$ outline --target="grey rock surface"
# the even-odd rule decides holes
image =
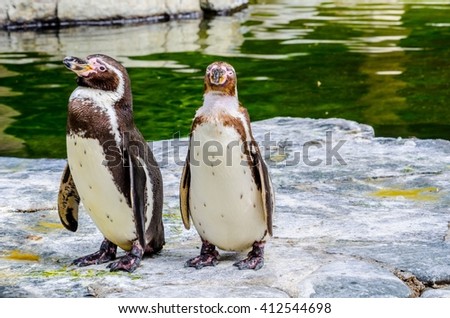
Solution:
[[[350,260],[344,261],[335,261],[323,266],[300,282],[299,287],[300,297],[306,298],[310,297],[317,298],[344,297],[360,298],[365,297],[407,297],[411,296],[411,291],[407,285],[397,278],[394,274],[387,270],[362,261]]]
[[[422,297],[425,298],[450,298],[450,287],[445,287],[447,288],[437,289],[428,289],[423,292]]]
[[[271,173],[276,193],[276,212],[274,220],[274,236],[266,246],[266,265],[260,271],[240,271],[231,265],[246,255],[221,251],[221,261],[216,267],[197,270],[183,267],[185,261],[199,252],[200,241],[194,229],[188,231],[183,228],[179,212],[178,185],[187,147],[186,139],[153,142],[152,147],[162,169],[165,193],[164,216],[167,243],[160,254],[144,260],[135,273],[110,273],[105,264],[83,268],[69,266],[72,260],[98,249],[103,238],[81,207],[79,230],[75,233],[65,230],[60,224],[55,207],[59,181],[66,160],[0,158],[0,226],[3,234],[0,238],[0,295],[6,297],[416,297],[449,297],[450,251],[449,234],[450,208],[450,142],[443,140],[376,138],[371,127],[340,119],[319,120],[287,118],[275,118],[252,124],[255,138],[259,141]]]
[[[248,0],[154,0],[123,0],[119,1],[109,0],[100,0],[96,1],[82,0],[75,1],[69,0],[0,0],[0,26],[18,26],[22,25],[38,27],[44,25],[51,26],[55,26],[59,23],[63,25],[78,23],[87,23],[91,24],[95,22],[106,24],[111,20],[116,24],[128,22],[148,21],[161,19],[165,20],[168,17],[200,17],[202,13],[202,9],[221,13],[228,12],[244,7],[248,4]]]

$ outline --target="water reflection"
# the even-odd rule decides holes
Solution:
[[[410,30],[404,27],[401,21],[406,9],[405,4],[397,1],[392,1],[385,5],[368,5],[364,3],[354,4],[353,8],[344,7],[340,10],[336,10],[340,18],[331,22],[344,25],[358,35],[351,37],[347,43],[349,51],[363,54],[359,68],[359,72],[365,76],[365,85],[367,85],[367,93],[363,94],[356,102],[363,110],[361,114],[364,122],[370,121],[374,126],[385,125],[394,125],[403,126],[404,121],[398,113],[407,108],[406,98],[398,94],[407,85],[399,75],[403,73],[408,58],[404,51],[414,49],[402,47],[400,41],[408,37]],[[339,6],[348,5],[347,1],[343,1]],[[407,131],[401,131],[401,135],[407,135]]]
[[[0,104],[0,153],[6,153],[10,155],[19,155],[22,153],[24,146],[24,141],[20,139],[9,134],[5,133],[5,129],[15,121],[13,118],[21,114],[10,107],[2,104]],[[0,97],[2,94],[0,91]]]
[[[342,117],[373,125],[378,136],[416,136],[426,138],[450,138],[449,77],[448,61],[450,57],[450,48],[446,39],[450,38],[450,6],[447,2],[405,1],[329,1],[255,0],[247,10],[232,16],[201,20],[172,21],[166,23],[120,27],[84,27],[38,32],[0,32],[0,141],[3,146],[14,141],[17,148],[0,147],[0,155],[14,155],[34,157],[63,157],[67,98],[74,86],[73,75],[63,69],[60,60],[67,55],[85,56],[98,51],[117,57],[129,70],[133,86],[136,120],[147,139],[170,138],[179,131],[183,136],[188,132],[192,116],[201,102],[202,83],[201,79],[205,66],[215,59],[227,59],[238,71],[241,99],[248,108],[254,120],[277,116],[324,117]]]
[[[15,121],[14,117],[16,117],[21,114],[12,108],[4,104],[0,104],[0,153],[17,154],[21,153],[24,147],[24,141],[20,139],[6,133],[5,129],[9,126]],[[22,94],[19,92],[13,92],[11,88],[0,86],[0,97],[12,96],[16,96]],[[10,77],[18,75],[18,74],[7,70],[7,69],[0,64],[0,79],[3,78]]]
[[[48,60],[58,60],[62,57],[74,52],[78,55],[85,56],[100,50],[114,56],[124,56],[145,55],[158,53],[194,51],[199,49],[198,37],[200,20],[187,20],[145,25],[118,27],[102,27],[94,26],[62,29],[57,31],[35,32],[16,32],[10,33],[0,32],[0,42],[3,52],[45,52],[51,54]],[[16,58],[10,62],[17,62]],[[25,63],[33,62],[29,60]]]

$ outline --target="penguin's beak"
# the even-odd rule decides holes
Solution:
[[[64,58],[63,63],[67,68],[75,73],[79,76],[87,76],[93,71],[94,71],[93,67],[86,61],[82,59],[75,57],[69,56]]]

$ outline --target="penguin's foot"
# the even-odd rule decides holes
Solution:
[[[205,240],[203,240],[202,243],[201,254],[198,256],[189,260],[185,263],[185,267],[193,267],[197,269],[201,269],[205,266],[215,266],[218,264],[218,260],[219,254],[214,245],[211,244]]]
[[[239,267],[237,268],[241,270],[244,269],[251,269],[258,270],[262,268],[264,264],[264,248],[265,242],[261,241],[262,242],[255,242],[253,245],[252,249],[248,254],[246,259],[237,262],[233,264],[234,266]]]
[[[136,270],[140,263],[144,254],[144,250],[138,241],[134,241],[131,251],[127,252],[126,255],[119,259],[118,261],[111,263],[107,266],[111,272],[120,270],[130,272],[130,273]]]
[[[105,238],[102,243],[100,249],[96,252],[74,260],[72,263],[77,266],[82,267],[96,264],[100,264],[108,262],[115,259],[117,250],[117,245],[116,245]]]

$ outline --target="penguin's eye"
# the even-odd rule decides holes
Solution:
[[[98,70],[101,72],[105,72],[107,69],[105,66],[101,65],[98,67]]]
[[[234,75],[234,72],[230,70],[227,72],[227,75],[232,76]]]

